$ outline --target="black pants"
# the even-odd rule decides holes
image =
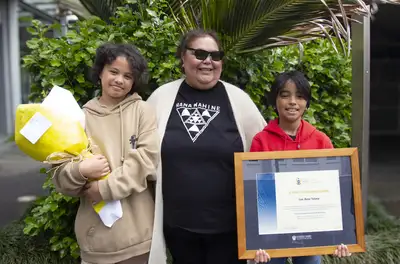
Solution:
[[[236,232],[217,234],[204,234],[191,232],[180,228],[172,228],[164,225],[164,233],[167,247],[172,255],[173,264],[246,264],[246,260],[239,260],[238,255],[237,236]]]

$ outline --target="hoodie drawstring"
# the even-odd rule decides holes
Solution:
[[[105,117],[110,116],[111,119],[118,118],[118,113],[120,117],[120,136],[121,136],[119,144],[121,144],[120,149],[121,147],[120,160],[123,163],[125,159],[125,144],[124,136],[125,138],[124,123],[125,121],[123,115],[123,111],[132,104],[137,101],[141,101],[143,99],[136,93],[132,94],[134,95],[127,96],[124,100],[120,102],[116,105],[106,105],[100,102],[100,97],[95,97],[97,98],[91,100],[83,106],[84,111],[87,111],[88,114],[99,117]],[[117,140],[119,139],[114,139]]]
[[[124,160],[124,126],[123,122],[122,109],[121,104],[119,107],[120,121],[121,137],[121,161],[123,164]]]

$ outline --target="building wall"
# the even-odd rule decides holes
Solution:
[[[50,23],[54,20],[51,16],[55,11],[56,4],[55,0],[37,1],[29,0],[25,1],[29,8],[24,5],[18,0],[0,0],[0,141],[4,137],[14,134],[14,124],[16,107],[22,103],[27,103],[30,90],[29,75],[21,66],[21,57],[28,51],[25,43],[32,37],[26,31],[26,27],[30,26],[27,22],[20,22],[20,17],[28,17],[41,20],[45,23]],[[40,8],[46,8],[41,11]]]
[[[0,113],[0,135],[9,135],[13,132],[14,116],[15,110],[17,106],[21,101],[20,76],[19,34],[14,34],[19,30],[18,11],[18,0],[4,0],[0,2],[0,15],[1,19],[0,23],[1,33],[1,40],[0,61],[2,72],[0,76],[0,95],[2,95],[0,99],[0,105],[3,105],[2,110]]]
[[[1,98],[6,98],[4,86],[5,72],[4,70],[0,70],[0,136],[6,134],[6,122],[7,124],[5,112],[6,114],[6,105],[3,99]],[[5,39],[3,35],[2,19],[4,19],[2,9],[1,2],[0,4],[0,68],[3,68],[4,63],[3,52],[3,43]]]

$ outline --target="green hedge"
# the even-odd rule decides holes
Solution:
[[[24,235],[23,230],[25,224],[22,221],[13,223],[0,230],[0,263],[5,264],[51,264],[78,264],[79,262],[74,258],[70,256],[61,259],[58,253],[50,250],[49,243],[48,245],[49,236],[45,236],[43,233],[35,237]]]
[[[24,66],[32,76],[32,89],[31,100],[40,101],[55,84],[70,90],[81,105],[98,93],[100,87],[92,83],[88,77],[96,49],[102,42],[126,42],[135,44],[147,59],[149,64],[150,80],[148,89],[141,94],[145,98],[158,86],[181,76],[177,60],[174,55],[181,33],[176,21],[164,14],[166,0],[161,1],[149,1],[150,5],[137,9],[132,9],[128,4],[118,9],[109,25],[95,17],[87,20],[78,22],[73,30],[69,31],[65,37],[56,39],[44,37],[47,31],[59,28],[59,25],[46,26],[35,20],[29,31],[34,37],[26,43],[31,52],[23,58]],[[350,145],[351,91],[350,83],[351,77],[351,60],[335,52],[328,40],[319,40],[304,44],[304,54],[299,65],[299,49],[295,46],[267,50],[251,54],[240,55],[233,53],[228,53],[224,63],[223,79],[236,85],[247,91],[267,118],[272,118],[274,114],[270,108],[265,107],[265,94],[268,90],[275,74],[290,69],[298,68],[304,71],[312,82],[312,104],[306,115],[306,119],[330,136],[336,147],[345,147]],[[63,196],[55,191],[48,178],[43,188],[49,189],[50,195],[39,200],[25,221],[25,234],[32,236],[39,236],[44,233],[48,234],[51,250],[59,253],[61,257],[69,256],[78,257],[79,253],[73,230],[73,224],[78,204],[78,199]]]

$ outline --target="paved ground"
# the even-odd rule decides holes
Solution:
[[[44,190],[41,187],[44,181],[44,176],[38,172],[43,165],[25,156],[15,145],[10,143],[6,144],[0,143],[0,227],[5,225],[10,222],[19,218],[23,213],[29,203],[25,202],[30,200],[32,196],[39,196],[45,194]],[[382,199],[389,211],[393,214],[400,216],[400,137],[396,138],[372,138],[371,143],[371,155],[370,176],[369,193]]]
[[[0,143],[0,227],[10,222],[19,218],[24,212],[29,203],[35,196],[39,196],[45,194],[44,190],[41,187],[44,181],[44,175],[39,173],[40,168],[44,166],[40,163],[34,161],[23,154],[14,144],[8,143],[9,144]]]

